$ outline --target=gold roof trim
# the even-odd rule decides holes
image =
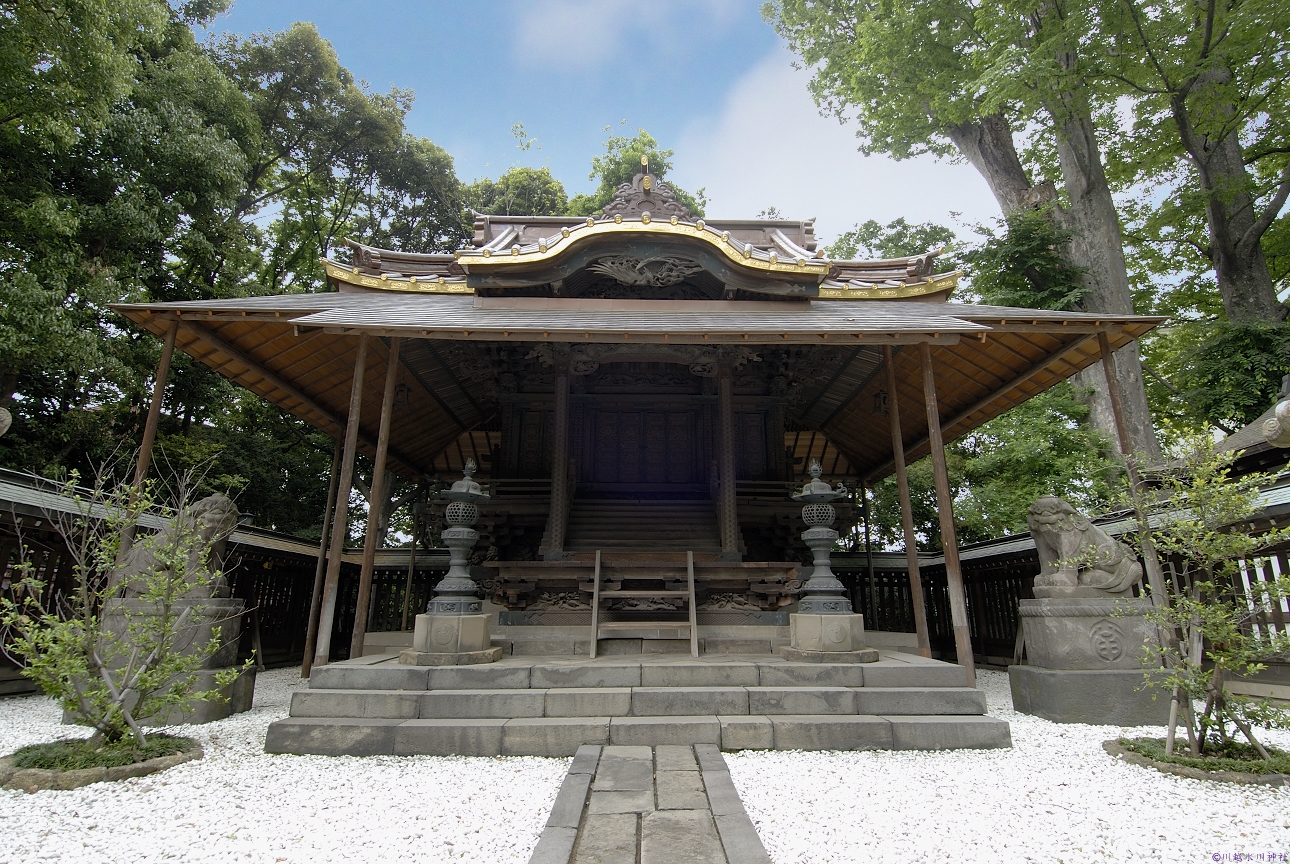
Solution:
[[[374,276],[358,272],[356,268],[336,263],[328,259],[321,259],[328,278],[362,287],[388,291],[433,294],[474,294],[473,290],[462,277],[424,276]]]
[[[811,276],[821,281],[829,273],[832,263],[826,259],[799,257],[782,261],[776,252],[759,249],[731,237],[729,233],[716,230],[703,221],[655,220],[643,213],[641,218],[592,219],[566,229],[538,242],[504,248],[485,247],[459,251],[457,260],[467,272],[493,271],[510,267],[546,262],[563,255],[581,242],[595,237],[625,234],[657,234],[691,238],[705,242],[740,267],[783,276]]]
[[[905,299],[947,292],[957,286],[959,279],[963,274],[960,270],[924,283],[909,284],[902,282],[897,286],[886,286],[876,285],[870,288],[829,287],[820,285],[818,299],[846,300]]]

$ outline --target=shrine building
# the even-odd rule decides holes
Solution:
[[[938,251],[889,260],[831,260],[816,243],[813,220],[707,220],[693,216],[646,167],[595,218],[475,215],[473,243],[453,254],[413,254],[348,243],[344,259],[323,261],[331,292],[115,306],[125,316],[166,341],[141,463],[145,472],[171,352],[174,347],[337,440],[339,492],[329,506],[333,548],[343,544],[354,457],[360,451],[408,480],[444,489],[471,463],[483,489],[470,568],[483,598],[502,607],[501,622],[517,628],[598,626],[591,641],[617,638],[695,640],[706,631],[737,642],[738,628],[784,627],[810,568],[799,503],[790,498],[817,462],[820,481],[852,490],[898,473],[908,545],[915,545],[904,465],[934,455],[956,644],[972,672],[942,446],[1134,341],[1161,319],[974,305],[950,300],[961,274],[938,266]],[[329,658],[339,562],[335,555],[315,594],[313,662]],[[373,538],[368,538],[353,643],[361,654],[370,592]],[[858,518],[852,499],[842,499],[835,528],[845,532]],[[928,636],[920,598],[915,610],[924,655]],[[623,592],[612,604],[599,596],[601,590]],[[911,580],[917,581],[917,557],[910,553]]]

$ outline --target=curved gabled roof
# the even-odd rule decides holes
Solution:
[[[632,183],[623,185],[600,217],[475,216],[474,246],[450,254],[418,254],[379,249],[346,240],[354,256],[350,265],[330,260],[323,261],[328,277],[340,285],[419,293],[474,293],[475,287],[525,287],[565,278],[569,269],[585,266],[600,248],[632,243],[695,256],[723,282],[756,293],[834,299],[945,299],[958,282],[959,272],[933,272],[941,249],[896,259],[834,261],[825,257],[814,241],[814,219],[802,221],[776,220],[710,221],[694,217],[676,201],[668,185],[647,174],[637,174]]]

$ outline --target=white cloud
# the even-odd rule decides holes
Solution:
[[[567,71],[590,69],[607,63],[636,62],[636,57],[681,56],[695,34],[695,14],[717,27],[728,24],[739,10],[739,0],[705,0],[697,5],[691,0],[653,0],[647,3],[636,0],[527,0],[523,14],[515,21],[514,46],[518,58]],[[635,46],[625,45],[629,37]]]
[[[961,222],[974,224],[999,216],[999,210],[985,182],[972,167],[926,156],[899,162],[884,156],[866,156],[858,152],[853,123],[844,126],[832,117],[821,117],[807,90],[809,72],[791,68],[791,54],[779,48],[734,84],[719,115],[693,122],[679,139],[672,178],[685,189],[707,188],[710,218],[751,218],[771,205],[790,218],[817,217],[816,234],[826,243],[857,223],[872,219],[885,223],[902,216],[911,222],[935,221],[967,234],[950,214],[957,211]]]

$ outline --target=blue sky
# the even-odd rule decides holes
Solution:
[[[998,214],[985,184],[972,168],[924,158],[901,163],[857,153],[853,129],[819,116],[805,88],[810,74],[791,68],[792,57],[760,15],[757,0],[525,0],[342,2],[338,0],[237,0],[231,11],[214,22],[211,29],[242,34],[287,28],[293,21],[312,21],[336,49],[343,64],[378,91],[394,86],[415,90],[418,100],[407,120],[410,132],[433,140],[453,154],[460,178],[495,177],[513,165],[548,165],[571,194],[591,190],[590,159],[602,150],[608,125],[618,135],[644,128],[675,152],[673,179],[687,189],[707,188],[710,217],[747,218],[772,205],[791,218],[818,217],[817,232],[826,240],[867,218],[933,220],[947,224],[978,222]],[[519,151],[510,128],[521,122],[538,146]]]

